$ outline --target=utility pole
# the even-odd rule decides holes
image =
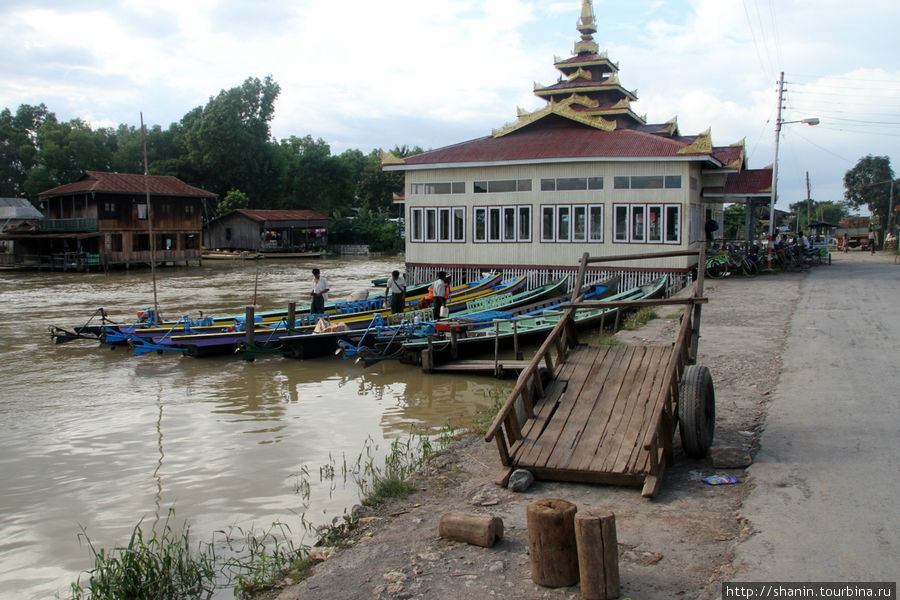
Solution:
[[[807,200],[806,204],[807,210],[807,223],[806,227],[808,231],[810,227],[809,225],[810,223],[810,203],[811,205],[810,189],[809,174],[806,170],[806,180]]]
[[[784,72],[781,72],[778,83],[778,97],[777,112],[775,132],[775,145],[771,189],[770,212],[769,234],[774,236],[775,220],[775,206],[777,199],[778,156],[780,133],[782,125],[783,92],[784,90]]]

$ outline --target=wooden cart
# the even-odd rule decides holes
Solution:
[[[496,442],[506,473],[499,483],[504,484],[514,468],[529,469],[538,479],[641,486],[644,497],[653,497],[658,492],[664,468],[673,463],[673,433],[678,426],[684,452],[691,457],[705,456],[712,442],[715,425],[715,395],[710,371],[696,363],[701,307],[708,300],[703,297],[703,269],[699,268],[689,296],[664,299],[615,302],[624,309],[666,305],[684,305],[676,340],[671,344],[652,346],[591,346],[579,344],[572,317],[582,298],[573,297],[566,313],[519,376],[515,388],[498,413],[484,439]],[[694,251],[681,251],[601,258],[583,255],[574,290],[580,290],[589,264],[593,263],[697,255],[699,266],[705,263],[705,248]]]

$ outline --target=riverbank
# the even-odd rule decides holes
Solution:
[[[750,486],[744,469],[755,452],[771,393],[777,382],[790,319],[799,295],[800,282],[815,272],[707,281],[706,294],[711,301],[703,309],[698,362],[711,368],[717,394],[717,434],[710,457],[694,461],[681,454],[676,438],[676,463],[666,472],[660,494],[651,502],[641,497],[638,489],[538,481],[526,493],[513,493],[492,483],[502,470],[495,445],[474,434],[459,441],[431,460],[425,472],[414,481],[419,492],[405,499],[392,501],[364,514],[348,546],[313,568],[311,576],[298,584],[289,583],[266,597],[280,600],[493,598],[528,599],[579,598],[579,586],[555,589],[539,587],[530,578],[525,508],[534,500],[546,497],[564,498],[581,508],[602,507],[616,513],[622,596],[650,600],[680,597],[715,598],[720,587],[712,583],[729,578],[735,546],[751,533],[739,518],[739,508]],[[440,516],[451,509],[502,517],[505,529],[504,538],[489,549],[440,539],[437,534]],[[672,341],[676,324],[675,315],[662,314],[640,330],[619,332],[616,337],[621,343],[646,344]],[[715,474],[732,474],[742,481],[736,485],[708,486],[701,478]]]

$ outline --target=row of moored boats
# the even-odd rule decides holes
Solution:
[[[152,309],[140,311],[135,322],[115,324],[101,308],[83,325],[70,328],[50,326],[51,337],[57,344],[79,339],[95,339],[106,345],[128,345],[135,355],[173,352],[195,357],[237,353],[250,360],[262,354],[280,354],[292,358],[303,359],[336,354],[370,360],[397,358],[405,362],[418,363],[423,350],[429,349],[434,363],[540,339],[551,331],[573,297],[566,292],[567,278],[530,290],[526,290],[526,277],[503,280],[501,274],[493,273],[476,281],[452,287],[447,306],[449,313],[446,318],[434,321],[432,308],[427,306],[428,284],[408,288],[404,313],[388,314],[382,294],[364,299],[333,302],[327,305],[323,314],[311,314],[308,307],[215,318],[210,316],[191,317],[187,315],[172,321],[161,321]],[[618,277],[583,287],[578,296],[582,298],[573,320],[579,329],[595,328],[612,322],[619,308],[610,301],[639,300],[663,295],[666,283],[665,277],[622,292],[618,290]]]

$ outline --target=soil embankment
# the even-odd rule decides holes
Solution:
[[[492,483],[502,470],[495,444],[485,444],[479,435],[458,441],[431,461],[417,484],[422,490],[405,500],[395,500],[366,515],[350,546],[315,567],[309,579],[285,587],[268,596],[279,600],[434,599],[507,599],[580,598],[579,586],[551,589],[533,584],[530,575],[525,507],[538,498],[561,497],[582,508],[602,507],[616,514],[622,598],[643,599],[714,598],[719,587],[710,583],[728,577],[735,545],[747,534],[738,513],[749,486],[743,467],[755,449],[770,393],[776,384],[790,319],[804,274],[785,274],[744,279],[707,280],[706,293],[710,300],[703,309],[698,362],[712,370],[717,396],[717,432],[711,456],[700,460],[687,459],[676,445],[676,465],[666,471],[659,495],[652,501],[642,498],[639,489],[538,481],[526,493],[513,493]],[[502,540],[489,549],[438,538],[440,516],[451,509],[502,517],[506,531]],[[617,339],[630,345],[673,341],[677,320],[663,307],[658,318],[639,330],[618,332]],[[700,480],[712,474],[733,474],[742,480],[738,485],[709,486]]]

